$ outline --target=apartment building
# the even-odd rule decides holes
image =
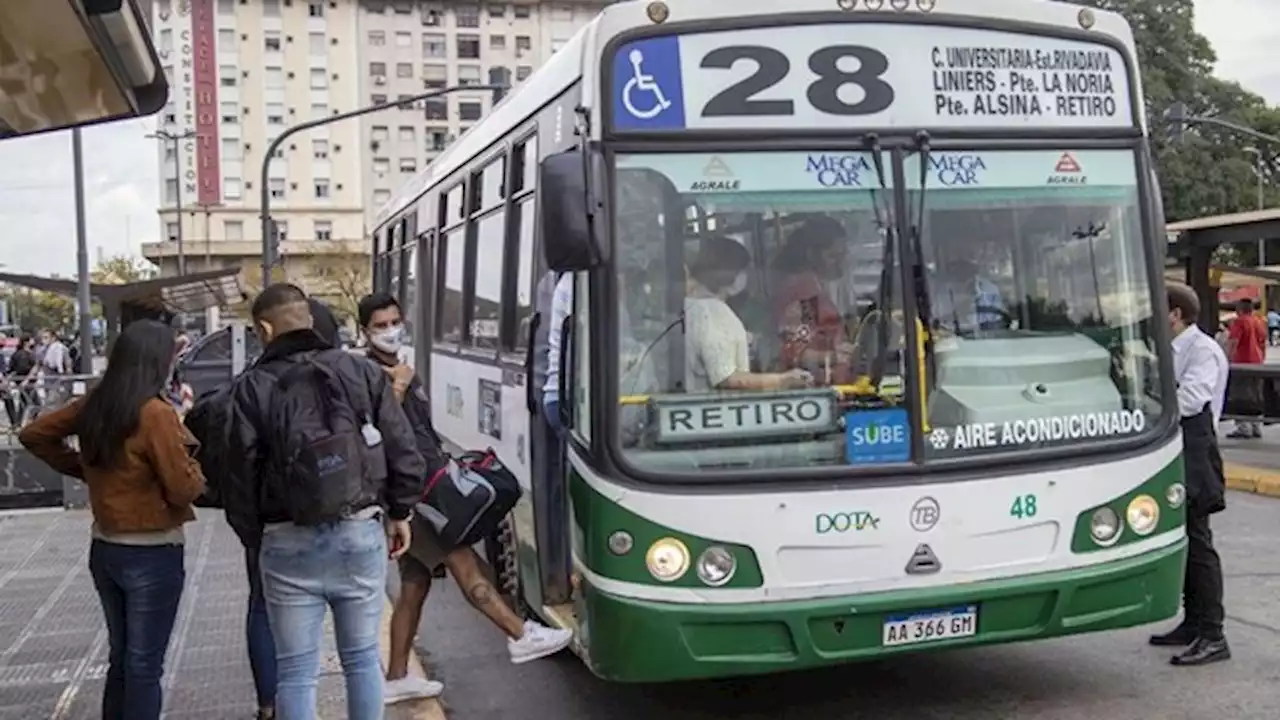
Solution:
[[[262,159],[269,146],[288,126],[349,111],[368,103],[359,85],[356,0],[154,0],[152,29],[171,90],[170,103],[158,116],[158,133],[175,139],[157,138],[160,168],[162,241],[144,245],[143,255],[160,266],[163,275],[178,274],[180,229],[186,272],[240,265],[250,288],[259,284],[262,241],[260,207]],[[329,296],[338,292],[333,286],[368,265],[364,240],[361,129],[358,122],[339,123],[293,135],[278,148],[271,162],[266,187],[280,240],[285,276],[312,291]]]
[[[553,2],[530,0],[502,2],[397,0],[360,0],[358,13],[359,71],[364,104],[379,104],[449,87],[501,83],[518,85],[608,3],[603,0],[560,0]],[[361,146],[365,156],[362,179],[365,214],[367,219],[389,200],[393,191],[438,156],[441,151],[487,113],[493,101],[491,93],[458,91],[429,101],[366,116],[361,123]]]
[[[158,116],[162,241],[144,244],[142,253],[167,275],[240,265],[248,288],[260,286],[262,161],[269,146],[288,126],[450,86],[524,80],[606,4],[603,0],[464,2],[433,0],[153,0],[152,29],[171,90],[170,102]],[[284,277],[347,307],[369,268],[366,220],[403,184],[491,109],[490,92],[459,92],[434,100],[309,130],[286,139],[271,159],[266,187],[280,240]]]

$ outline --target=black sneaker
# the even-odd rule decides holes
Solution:
[[[1153,635],[1149,638],[1149,644],[1153,646],[1164,647],[1178,647],[1191,645],[1196,639],[1196,632],[1190,625],[1183,623],[1167,634]]]
[[[1209,639],[1201,637],[1196,639],[1186,651],[1171,658],[1171,665],[1187,667],[1203,665],[1230,659],[1231,653],[1225,638]]]

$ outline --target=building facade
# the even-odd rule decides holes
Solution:
[[[356,109],[362,96],[357,75],[356,2],[348,0],[154,0],[152,29],[171,90],[170,104],[158,115],[162,241],[145,245],[142,252],[168,275],[219,268],[240,265],[248,287],[260,287],[262,160],[272,142],[291,125]],[[334,278],[349,275],[349,266],[364,264],[363,199],[358,123],[337,123],[292,136],[279,147],[271,161],[266,188],[280,237],[285,276],[323,295],[336,294]]]
[[[607,4],[601,0],[560,0],[556,2],[436,2],[408,0],[360,0],[359,11],[360,77],[364,104],[380,104],[454,86],[490,84],[518,85]],[[459,91],[411,106],[366,116],[361,123],[361,142],[366,155],[362,177],[366,218],[371,218],[397,188],[438,156],[440,152],[488,112],[493,103],[492,93]]]
[[[263,158],[272,142],[291,126],[447,86],[523,80],[605,5],[597,0],[489,3],[412,0],[153,0],[152,31],[171,90],[170,102],[156,118],[161,184],[161,241],[144,245],[142,253],[167,275],[240,265],[248,288],[259,287],[262,243],[260,194],[266,190],[279,234],[283,276],[345,307],[368,281],[367,217],[492,106],[490,92],[460,92],[411,107],[397,108],[299,133],[280,145],[271,160],[265,189],[260,176]]]

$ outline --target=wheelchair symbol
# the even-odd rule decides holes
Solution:
[[[671,107],[672,103],[666,99],[661,89],[652,76],[644,73],[642,67],[644,59],[643,54],[640,49],[632,49],[628,55],[629,61],[633,69],[633,75],[624,86],[622,93],[622,101],[625,108],[632,116],[642,120],[648,120],[656,117],[665,110]],[[631,96],[636,90],[650,93],[653,97],[653,103],[646,109],[639,109]]]

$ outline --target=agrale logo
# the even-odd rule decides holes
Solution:
[[[735,178],[733,172],[724,160],[717,156],[712,156],[702,171],[703,179],[692,183],[689,191],[700,192],[732,192],[740,189],[740,181]]]
[[[1080,163],[1071,152],[1064,152],[1058,160],[1054,169],[1054,174],[1048,178],[1047,184],[1054,185],[1082,185],[1087,184],[1087,178]]]

